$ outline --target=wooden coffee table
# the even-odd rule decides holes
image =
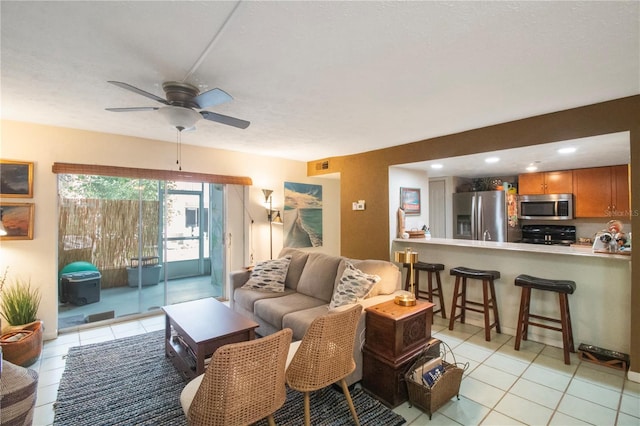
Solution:
[[[166,355],[182,375],[189,380],[205,372],[205,360],[211,356],[218,347],[228,344],[255,339],[255,330],[259,324],[235,312],[228,307],[213,298],[203,299],[165,306],[162,308],[166,315],[165,345]]]

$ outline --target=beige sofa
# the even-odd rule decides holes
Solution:
[[[280,253],[279,258],[290,255],[291,259],[287,272],[284,291],[280,293],[241,288],[249,279],[251,272],[244,270],[231,272],[231,286],[230,305],[232,309],[254,320],[260,325],[256,332],[261,335],[268,335],[285,328],[292,328],[294,340],[301,340],[313,319],[329,312],[329,306],[336,286],[345,271],[347,261],[351,262],[357,269],[367,274],[377,275],[382,279],[375,284],[366,298],[359,302],[366,308],[393,299],[396,291],[401,290],[401,273],[396,265],[388,261],[372,260],[357,260],[320,253],[309,253],[299,250],[286,248]],[[358,325],[354,355],[356,370],[346,379],[349,386],[362,378],[362,354],[361,349],[364,343],[365,313],[364,309]]]

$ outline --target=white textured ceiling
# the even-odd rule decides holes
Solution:
[[[305,161],[372,150],[640,93],[640,2],[374,2],[271,2],[173,1],[43,2],[1,1],[1,118],[170,141],[176,141],[176,133],[157,112],[114,113],[105,111],[106,107],[161,106],[149,99],[108,84],[107,80],[123,81],[164,98],[161,82],[186,79],[204,90],[219,87],[233,95],[234,101],[208,109],[252,122],[246,131],[201,119],[195,132],[184,133],[181,142]],[[195,63],[215,38],[201,64]]]

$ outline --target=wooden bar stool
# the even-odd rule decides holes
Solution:
[[[485,314],[484,315],[485,340],[490,342],[490,330],[495,326],[497,334],[501,332],[494,280],[500,278],[500,272],[492,270],[480,270],[463,267],[457,267],[450,270],[450,275],[456,276],[449,326],[449,330],[453,330],[454,326],[455,320],[459,318],[461,323],[465,323],[465,315],[467,310]],[[467,279],[481,280],[483,293],[483,301],[481,302],[467,300],[466,292],[467,286]],[[494,322],[490,324],[490,312],[493,310]],[[460,308],[460,314],[456,315],[456,308]],[[482,309],[471,307],[473,306],[483,307]],[[461,298],[460,302],[457,301]]]
[[[443,319],[446,319],[446,312],[442,288],[440,273],[445,268],[443,264],[437,263],[428,263],[419,261],[414,264],[414,278],[415,276],[414,290],[416,299],[425,299],[432,303],[433,303],[433,297],[437,297],[439,300],[440,308],[433,311],[434,314],[440,312]],[[428,283],[427,290],[421,290],[419,286],[419,271],[424,271],[428,273]],[[405,290],[410,292],[410,275],[408,272],[405,283]],[[434,273],[436,278],[436,288],[433,287],[433,277]],[[404,264],[405,268],[409,269],[409,264]]]
[[[529,325],[562,332],[563,347],[564,355],[564,363],[570,365],[570,357],[569,352],[575,352],[568,299],[568,294],[572,294],[576,288],[576,282],[568,280],[556,280],[540,278],[522,274],[515,278],[515,286],[522,287],[521,298],[515,344],[515,350],[519,350],[520,346],[521,340],[527,340],[528,328]],[[555,292],[559,295],[560,319],[542,316],[530,313],[530,298],[532,289]],[[542,323],[531,321],[532,318],[560,324],[560,328]]]

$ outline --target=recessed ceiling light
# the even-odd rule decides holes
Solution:
[[[567,147],[559,149],[558,150],[557,152],[561,154],[568,154],[573,153],[577,150],[576,149],[575,147]]]
[[[442,169],[443,167],[443,165],[441,164],[435,163],[437,164],[432,164],[431,167],[433,169]]]
[[[487,163],[495,163],[500,161],[501,160],[497,157],[489,157],[485,159],[486,164]]]
[[[533,165],[529,165],[531,166],[526,167],[526,170],[530,172],[536,171],[537,169],[537,167]]]

